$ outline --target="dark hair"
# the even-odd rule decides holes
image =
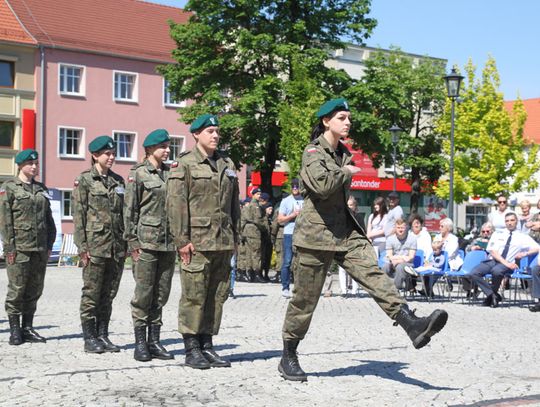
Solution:
[[[312,142],[325,132],[325,128],[323,123],[323,119],[326,117],[327,118],[331,118],[335,116],[338,112],[343,111],[349,111],[347,110],[342,109],[338,109],[333,111],[329,114],[320,118],[319,122],[313,127],[312,132],[310,137],[310,141]]]
[[[408,220],[408,224],[412,227],[412,223],[416,220],[420,222],[421,226],[422,225],[424,224],[424,220],[422,216],[421,217],[418,213],[414,213],[412,214],[411,214]]]
[[[381,218],[388,213],[388,211],[385,199],[382,197],[377,197],[373,202],[372,207],[372,211],[373,215],[375,212],[375,208],[374,210],[375,205],[379,205],[379,209],[380,208],[378,213],[381,217]]]
[[[508,212],[507,214],[506,212],[505,218],[506,220],[506,218],[511,216],[516,218],[517,220],[517,214],[514,212]]]

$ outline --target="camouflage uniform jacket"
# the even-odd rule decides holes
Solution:
[[[143,249],[159,251],[175,251],[174,245],[169,232],[166,210],[166,183],[170,170],[169,164],[162,164],[161,173],[149,161],[145,161],[133,167],[129,175],[126,190],[124,214],[124,222],[125,228],[124,237],[128,244],[129,251],[142,248]]]
[[[216,151],[214,158],[215,168],[212,162],[195,146],[193,150],[180,157],[176,168],[172,168],[167,181],[167,211],[170,229],[173,240],[177,248],[181,248],[191,242],[198,251],[214,251],[233,250],[239,239],[240,208],[239,203],[239,185],[236,171],[233,161]]]
[[[75,229],[74,236],[74,241],[80,252],[89,252],[90,256],[119,259],[125,257],[126,246],[123,236],[124,229],[123,220],[123,209],[125,186],[123,178],[117,174],[109,170],[107,177],[103,178],[94,167],[81,173],[75,181],[72,197],[73,217]]]
[[[39,182],[34,181],[29,186],[16,177],[3,183],[0,192],[0,232],[2,236],[3,248],[5,253],[20,251],[42,251],[51,250],[56,236],[56,230],[50,206],[51,197],[45,185]]]
[[[258,238],[260,239],[265,235],[269,233],[269,227],[266,215],[258,202],[254,198],[250,203],[245,206],[242,212],[241,229],[241,233],[243,237],[254,238]]]
[[[538,243],[540,243],[540,230],[530,230],[529,233],[530,236]],[[536,222],[540,221],[540,213],[537,213],[533,215],[530,220],[532,222]]]
[[[300,247],[330,251],[347,251],[347,239],[352,230],[356,230],[365,237],[365,233],[348,207],[347,203],[352,176],[350,171],[344,168],[345,165],[352,164],[351,154],[340,141],[335,151],[322,135],[306,147],[303,154],[300,176],[302,183],[301,191],[304,197],[304,206],[296,220],[295,229],[293,236],[293,244]]]
[[[275,245],[277,240],[282,239],[283,239],[284,230],[284,226],[282,225],[277,221],[278,217],[278,211],[276,211],[276,213],[270,227],[271,237],[271,241],[273,245]]]

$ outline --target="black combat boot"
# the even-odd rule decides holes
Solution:
[[[158,359],[167,360],[174,359],[174,356],[169,352],[166,349],[160,342],[160,331],[161,325],[152,324],[149,328],[148,337],[148,349],[152,357]]]
[[[213,346],[212,339],[212,335],[206,334],[199,334],[199,341],[203,355],[209,363],[210,363],[211,367],[230,367],[231,363],[228,361],[223,359],[214,351]]]
[[[29,315],[23,315],[22,320],[22,331],[23,341],[27,342],[38,343],[45,343],[46,339],[37,333],[33,328],[33,315],[27,314]]]
[[[183,337],[185,349],[186,358],[185,359],[185,365],[197,369],[207,369],[211,367],[211,366],[207,359],[203,355],[201,351],[198,335],[184,334]]]
[[[8,315],[8,319],[10,328],[10,332],[9,345],[21,345],[24,341],[20,324],[20,315]]]
[[[282,357],[278,366],[278,369],[284,379],[288,380],[295,381],[307,381],[307,375],[302,369],[299,364],[297,353],[297,348],[300,340],[283,340],[284,347]]]
[[[260,283],[264,283],[268,282],[264,279],[262,272],[262,271],[258,270],[260,271],[254,272],[254,275],[253,282]]]
[[[146,339],[147,326],[138,326],[134,328],[135,339],[134,358],[135,360],[144,362],[149,361],[153,358],[152,357],[149,351]]]
[[[95,320],[91,319],[83,322],[82,324],[84,343],[84,351],[88,353],[97,353],[99,354],[105,351],[104,347],[101,341],[97,338]]]
[[[247,282],[248,280],[248,278],[245,270],[238,269],[236,273],[236,281],[241,282]]]
[[[120,352],[120,348],[111,342],[109,338],[109,334],[108,330],[109,326],[109,320],[98,320],[98,338],[101,342],[104,348],[105,352]]]
[[[431,313],[428,317],[417,317],[405,303],[401,308],[396,318],[394,325],[400,325],[405,330],[412,341],[415,348],[419,349],[428,344],[432,336],[439,332],[445,325],[449,316],[446,311],[437,309]]]

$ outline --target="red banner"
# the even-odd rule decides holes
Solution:
[[[393,178],[383,178],[373,177],[361,175],[354,175],[352,179],[351,186],[350,190],[374,190],[393,191]],[[405,179],[399,178],[396,181],[396,191],[403,192],[411,192],[411,186]]]

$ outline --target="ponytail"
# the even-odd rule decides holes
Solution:
[[[311,133],[310,140],[312,142],[325,132],[325,128],[323,124],[321,119],[313,128]]]

